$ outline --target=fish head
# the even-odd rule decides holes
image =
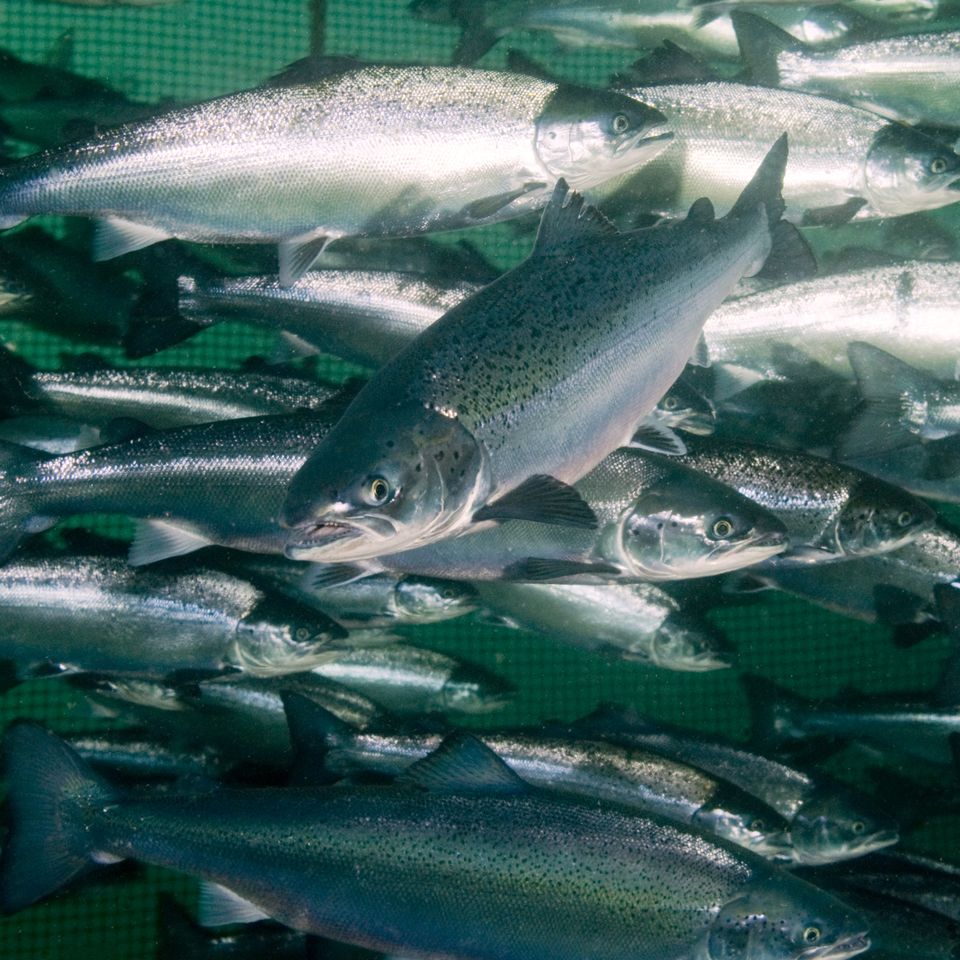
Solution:
[[[461,664],[451,672],[441,688],[439,709],[463,714],[483,714],[499,710],[507,706],[516,693],[516,688],[508,681],[475,665]]]
[[[725,784],[719,787],[708,802],[702,806],[695,816],[695,823],[709,828],[710,832],[766,858],[786,863],[793,861],[793,850],[789,824],[784,817],[758,799],[731,785]]]
[[[723,905],[712,924],[708,936],[706,953],[710,960],[843,960],[867,950],[870,945],[866,922],[839,900],[811,885],[783,873],[759,875],[743,894]]]
[[[593,90],[561,83],[548,98],[536,123],[536,151],[541,163],[556,178],[563,177],[573,189],[583,190],[609,179],[629,172],[650,161],[668,145],[673,135],[667,128],[667,119],[657,109],[619,93]]]
[[[664,669],[688,672],[703,672],[728,668],[732,665],[726,649],[725,640],[719,631],[702,622],[676,614],[671,614],[664,620],[656,631],[624,654],[625,659],[642,660]]]
[[[859,857],[896,843],[899,839],[898,824],[882,813],[872,809],[870,804],[862,798],[848,796],[846,791],[837,789],[815,791],[801,806],[791,821],[791,833],[797,862],[807,865],[819,865]]]
[[[787,530],[780,521],[762,507],[728,487],[701,475],[678,470],[650,487],[633,504],[620,528],[620,550],[630,574],[653,580],[682,579],[712,575],[741,568],[781,552],[788,547]]]
[[[960,200],[960,156],[947,144],[934,137],[906,125],[889,124],[876,135],[867,157],[865,170],[867,195],[870,203],[880,214],[893,215],[938,208]]]
[[[894,549],[907,543],[932,527],[936,515],[930,507],[910,494],[892,485],[866,476],[853,487],[836,523],[836,541],[839,552],[845,555],[871,554]]]
[[[653,414],[668,427],[699,436],[711,435],[715,431],[716,421],[716,410],[713,403],[701,393],[681,381],[676,381],[667,393],[662,397]]]
[[[489,488],[489,468],[483,449],[456,416],[425,407],[412,411],[401,407],[398,412],[385,412],[376,426],[368,429],[355,418],[341,420],[299,470],[290,485],[280,521],[289,531],[285,552],[290,559],[336,562],[369,559],[426,544],[453,534],[467,526]]]
[[[394,591],[396,604],[404,619],[419,623],[437,622],[458,617],[477,608],[477,593],[470,584],[412,575],[399,579]]]
[[[326,661],[333,655],[336,642],[347,638],[347,631],[334,621],[318,611],[291,601],[264,597],[237,624],[231,664],[249,675],[265,677],[305,671]]]

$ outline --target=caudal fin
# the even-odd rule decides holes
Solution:
[[[749,214],[759,205],[763,205],[767,214],[767,221],[771,229],[780,219],[785,209],[785,205],[782,195],[783,180],[788,158],[788,136],[784,132],[771,147],[752,178],[743,190],[728,216],[735,218]]]
[[[31,377],[36,371],[30,364],[4,346],[0,345],[0,417],[10,417],[33,411],[38,407],[38,400],[30,394]]]
[[[754,83],[765,86],[775,87],[779,86],[780,76],[778,58],[780,54],[787,51],[800,53],[805,50],[805,45],[783,30],[758,15],[741,10],[731,12],[731,19],[738,42],[742,59]]]
[[[113,790],[91,770],[70,747],[42,727],[21,721],[9,728],[3,743],[10,826],[10,832],[0,858],[0,908],[7,913],[15,912],[52,893],[85,870],[95,859],[87,829],[92,811],[113,798]]]
[[[803,732],[797,724],[795,714],[807,704],[802,697],[759,675],[744,674],[740,679],[747,698],[752,723],[751,738],[761,749],[775,749],[786,743],[803,737]]]

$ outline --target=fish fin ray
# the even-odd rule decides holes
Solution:
[[[683,456],[688,452],[686,445],[679,435],[672,429],[652,419],[642,423],[633,435],[627,446],[631,448],[639,449],[668,456]]]
[[[279,282],[282,287],[292,287],[314,264],[334,238],[326,234],[312,233],[282,240],[279,245]]]
[[[764,86],[773,87],[779,86],[780,76],[777,60],[780,53],[789,51],[794,52],[803,52],[807,47],[785,31],[761,17],[749,12],[734,10],[730,16],[739,46],[742,60],[749,71],[753,83]]]
[[[93,261],[109,260],[171,238],[171,234],[154,227],[136,223],[119,217],[107,217],[96,222],[92,252]]]
[[[573,487],[551,476],[539,474],[532,476],[496,500],[480,508],[473,516],[474,521],[517,519],[543,523],[588,528],[596,528],[598,520],[593,510]]]
[[[691,204],[685,220],[695,223],[712,223],[716,218],[715,209],[711,200],[707,197],[700,197]]]
[[[77,876],[95,861],[96,851],[88,847],[87,818],[93,809],[113,800],[113,790],[67,745],[37,724],[20,722],[10,727],[4,740],[5,770],[12,827],[0,860],[0,904],[5,912],[15,912],[50,894]]]
[[[786,209],[782,194],[783,179],[788,157],[788,141],[787,134],[783,133],[770,148],[751,179],[739,196],[728,216],[732,218],[748,215],[759,205],[764,205],[767,217],[767,224],[771,231]]]
[[[878,400],[867,402],[851,421],[846,431],[836,442],[836,455],[840,460],[847,461],[913,446],[920,446],[921,438],[905,427],[901,421],[901,408],[898,403]]]
[[[270,918],[269,914],[223,885],[210,881],[201,881],[198,908],[198,922],[205,927],[212,927],[251,923]]]
[[[816,275],[818,270],[817,262],[811,249],[797,227],[788,221],[781,220],[773,227],[771,251],[761,270],[753,275],[758,278],[786,282],[807,279]]]
[[[210,545],[212,541],[201,535],[166,521],[155,519],[141,519],[136,522],[135,535],[129,550],[128,561],[132,566],[141,566],[169,558],[188,554]]]
[[[831,206],[807,209],[804,213],[801,222],[801,226],[840,226],[849,222],[868,203],[865,197],[852,197],[843,203]]]
[[[706,64],[670,40],[665,40],[648,55],[635,61],[624,73],[615,75],[611,86],[618,88],[664,84],[675,84],[716,81],[719,75]]]
[[[710,367],[712,363],[708,344],[702,332],[699,336],[693,351],[687,361],[688,366],[705,368]]]
[[[616,226],[594,207],[586,203],[580,194],[570,190],[565,180],[561,178],[556,184],[549,202],[542,215],[534,247],[534,254],[549,253],[590,236],[609,236],[618,233]]]
[[[460,731],[445,738],[437,749],[412,765],[397,778],[397,782],[439,793],[515,794],[528,790],[527,785],[499,756],[473,735]]]
[[[861,394],[865,400],[899,400],[903,393],[914,395],[939,387],[939,383],[935,377],[910,365],[891,354],[864,341],[853,341],[848,346],[848,357],[858,381]]]
[[[369,577],[374,572],[361,565],[345,563],[337,564],[313,563],[304,572],[301,582],[304,587],[311,591],[321,591],[328,588],[345,585]]]

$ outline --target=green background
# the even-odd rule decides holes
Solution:
[[[106,81],[138,100],[200,99],[253,85],[309,52],[314,9],[299,0],[192,0],[157,8],[115,7],[87,9],[38,0],[1,0],[0,43],[25,59],[40,61],[65,29],[74,33],[74,70]],[[737,736],[746,735],[747,712],[735,669],[705,674],[669,674],[641,665],[610,663],[542,638],[461,621],[405,632],[424,645],[465,656],[514,680],[522,693],[514,705],[481,723],[517,724],[550,717],[572,719],[604,701],[622,701],[663,719]],[[848,621],[790,598],[768,594],[757,604],[715,610],[710,617],[728,633],[736,649],[738,668],[764,674],[809,696],[832,696],[844,688],[925,690],[935,681],[948,644],[939,637],[906,651],[893,648],[887,629]],[[165,889],[191,905],[196,892],[191,881],[159,870],[141,869],[111,877],[111,870],[46,903],[0,922],[0,957],[21,960],[144,958],[154,954],[156,894]],[[325,52],[399,61],[446,62],[456,39],[456,30],[416,22],[406,14],[406,2],[340,2],[326,4]],[[37,717],[59,732],[89,729],[96,724],[81,699],[56,681],[32,682],[17,688],[0,701],[3,723],[15,717]],[[234,366],[252,353],[270,353],[273,337],[237,324],[221,325],[158,357],[153,363]],[[543,37],[520,36],[515,43],[563,76],[598,83],[630,60],[622,54],[586,50],[562,54]],[[0,321],[1,338],[39,366],[56,366],[63,351],[85,349],[83,329],[70,340],[38,332],[25,323]],[[498,264],[509,267],[525,254],[526,245],[508,225],[470,233],[471,238]],[[913,849],[957,856],[957,823],[936,817],[907,839]],[[857,782],[861,771],[842,755],[831,762],[833,772]],[[319,366],[323,375],[343,377],[347,368],[327,360]],[[483,59],[486,66],[502,66],[506,43]],[[113,533],[127,530],[121,520],[99,521],[99,527]],[[120,350],[100,350],[120,362]],[[953,214],[940,215],[951,228]]]

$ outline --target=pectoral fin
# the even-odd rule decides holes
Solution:
[[[212,544],[208,538],[165,521],[152,519],[137,521],[135,536],[128,555],[128,562],[134,566],[144,565],[172,557],[185,555]]]
[[[108,260],[152,245],[171,238],[171,234],[157,228],[140,224],[118,217],[109,217],[96,222],[93,244],[93,260],[98,261]]]
[[[493,502],[479,509],[473,516],[474,522],[513,519],[586,528],[596,528],[597,518],[593,510],[573,487],[549,475],[534,475]]]

